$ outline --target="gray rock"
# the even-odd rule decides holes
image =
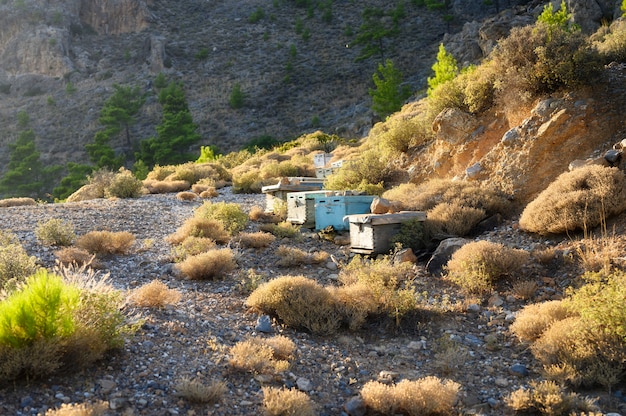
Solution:
[[[529,375],[529,371],[528,371],[527,367],[521,364],[515,364],[510,367],[510,372],[516,375],[521,377],[525,377]]]
[[[313,390],[313,385],[310,380],[300,377],[296,380],[296,385],[299,390],[304,392],[308,392],[312,390]]]
[[[273,331],[272,325],[271,322],[271,318],[267,315],[261,315],[257,320],[256,327],[255,325],[255,330],[260,332],[267,333],[272,333]]]
[[[349,399],[344,406],[345,412],[350,416],[364,416],[366,413],[366,406],[363,400],[360,396],[356,396]]]
[[[454,252],[470,241],[462,238],[450,238],[442,241],[441,242],[431,257],[426,266],[428,272],[436,276],[443,276],[443,268],[448,262]]]

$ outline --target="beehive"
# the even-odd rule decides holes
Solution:
[[[375,196],[367,195],[334,195],[326,197],[319,197],[315,198],[315,230],[321,230],[331,225],[336,230],[349,230],[349,222],[343,218],[351,214],[362,214],[370,212],[370,206]]]
[[[391,240],[400,230],[402,223],[411,220],[417,219],[420,221],[426,221],[426,213],[419,211],[404,211],[399,213],[387,214],[367,214],[347,215],[345,218],[349,223],[351,252],[366,254],[380,254],[389,253],[392,248]]]
[[[315,197],[325,197],[329,192],[325,191],[310,191],[306,192],[292,192],[287,195],[287,208],[288,212],[287,221],[293,224],[299,224],[306,228],[315,228]]]

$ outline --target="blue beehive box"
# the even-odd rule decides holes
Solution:
[[[315,197],[324,197],[328,195],[332,195],[332,191],[309,191],[307,192],[292,192],[287,195],[287,211],[288,209],[287,221],[293,224],[299,224],[306,228],[315,228]]]
[[[348,230],[350,226],[349,221],[344,219],[345,216],[353,214],[365,214],[370,212],[370,207],[372,202],[376,196],[366,195],[347,195],[343,196],[338,195],[334,196],[315,196],[315,230],[321,230],[331,225],[336,230]]]

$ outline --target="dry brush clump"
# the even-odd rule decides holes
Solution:
[[[143,185],[147,190],[150,194],[154,194],[173,193],[180,192],[188,190],[191,186],[189,182],[181,180],[171,181],[147,179],[143,181]]]
[[[306,393],[294,389],[267,387],[262,387],[263,397],[264,414],[267,416],[286,416],[290,415],[307,416],[315,416],[318,414],[316,405]]]
[[[130,250],[135,242],[135,237],[132,233],[123,231],[122,232],[100,231],[91,231],[77,238],[76,243],[75,242],[76,247],[83,249],[93,254],[101,255],[120,254],[127,254]]]
[[[262,248],[267,247],[273,243],[277,237],[270,233],[260,231],[258,232],[245,233],[241,233],[234,239],[242,246],[248,248]]]
[[[288,338],[282,335],[279,335],[268,338],[262,338],[256,337],[238,342],[230,349],[230,365],[235,369],[252,372],[258,374],[273,374],[283,372],[289,368],[291,359],[293,359],[296,348],[295,344]]]
[[[271,223],[263,224],[258,228],[262,231],[270,233],[280,239],[285,238],[297,238],[300,234],[300,227],[301,226],[284,221],[276,223]]]
[[[14,198],[8,198],[0,200],[0,208],[14,207],[19,206],[30,206],[37,205],[37,202],[33,198],[25,197],[16,197]]]
[[[37,267],[36,262],[36,258],[28,255],[22,245],[17,243],[0,244],[0,294],[2,293],[2,289],[6,289],[10,286],[14,286],[36,271]]]
[[[329,257],[329,253],[322,251],[318,251],[311,253],[309,253],[299,248],[282,245],[278,247],[276,254],[279,258],[277,264],[282,267],[292,267],[310,264],[318,264],[327,261]]]
[[[530,257],[529,253],[523,250],[506,247],[502,244],[485,241],[468,242],[454,253],[446,266],[447,278],[458,285],[469,293],[482,294],[490,291],[495,283],[505,276],[518,272]]]
[[[197,200],[198,196],[195,192],[184,191],[182,192],[177,193],[176,198],[177,200],[184,201],[192,201]]]
[[[133,173],[123,168],[121,168],[112,178],[109,184],[104,187],[104,196],[107,198],[135,198],[142,195],[144,186],[142,182],[133,175]]]
[[[182,262],[176,264],[175,268],[184,278],[194,280],[212,280],[220,278],[236,268],[235,256],[232,250],[227,247],[222,249],[213,249],[201,254],[194,255],[186,257]]]
[[[216,248],[217,244],[213,239],[204,237],[188,236],[179,244],[173,246],[171,251],[174,262],[179,262],[184,261],[187,257],[201,254]]]
[[[444,415],[451,414],[461,386],[456,382],[449,380],[444,380],[431,376],[413,381],[403,380],[394,385],[388,385],[375,381],[369,381],[362,388],[360,394],[367,408],[384,415],[402,414],[411,416],[434,415]]]
[[[223,202],[213,203],[209,201],[206,201],[194,211],[194,217],[212,220],[216,220],[222,223],[225,229],[231,236],[236,234],[243,230],[247,224],[249,219],[247,213],[243,211],[243,210],[239,204]]]
[[[156,280],[154,280],[149,283],[143,285],[133,290],[128,298],[130,302],[140,307],[148,307],[161,308],[170,305],[174,305],[180,301],[182,295],[178,290],[170,289],[163,282]]]
[[[110,409],[108,401],[97,401],[93,403],[71,403],[73,404],[66,403],[62,404],[58,409],[50,409],[45,412],[43,416],[103,416],[107,415]]]
[[[76,264],[80,266],[85,265],[96,269],[101,267],[101,263],[96,259],[96,255],[91,253],[86,250],[76,247],[65,247],[61,249],[54,252],[57,259],[62,265]]]
[[[539,338],[547,328],[548,328],[554,323],[572,316],[573,314],[562,300],[554,300],[525,306],[520,312],[513,323],[510,327],[511,332],[517,336],[521,341],[528,342],[532,342]]]
[[[552,416],[582,414],[590,416],[599,415],[603,413],[594,413],[600,410],[593,399],[584,398],[575,393],[565,391],[565,389],[553,381],[540,381],[542,382],[531,381],[529,389],[520,388],[514,391],[504,398],[506,405],[514,411],[523,414],[527,414],[530,412],[548,416]]]
[[[597,165],[591,165],[562,174],[532,201],[526,206],[519,220],[520,227],[524,230],[541,234],[557,234],[569,231],[590,229],[602,224],[605,220],[626,210],[626,178],[623,172],[616,168],[609,168]]]

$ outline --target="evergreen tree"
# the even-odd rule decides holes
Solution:
[[[131,147],[130,127],[136,122],[135,117],[145,102],[146,98],[139,87],[121,86],[114,83],[113,87],[115,91],[111,97],[106,101],[101,111],[99,119],[99,123],[104,126],[109,137],[113,137],[123,132],[127,147]]]
[[[57,200],[63,200],[65,199],[88,182],[88,177],[94,170],[92,166],[88,165],[69,162],[66,167],[68,174],[62,178],[58,186],[52,190],[52,196]]]
[[[392,14],[392,19],[387,19],[388,15],[384,10],[376,8],[366,8],[363,12],[363,22],[360,27],[355,39],[352,43],[353,46],[359,45],[363,45],[361,53],[354,61],[359,62],[377,55],[382,63],[385,61],[385,42],[387,38],[393,37],[399,34],[398,22],[401,15],[394,15],[395,11]]]
[[[434,77],[429,77],[427,81],[429,87],[427,93],[430,96],[436,87],[455,78],[459,71],[456,59],[450,54],[446,50],[442,42],[439,47],[436,63],[432,67],[435,74]]]
[[[15,142],[8,145],[10,153],[8,166],[8,170],[0,180],[0,193],[6,197],[22,197],[45,198],[46,193],[50,191],[53,182],[61,167],[55,165],[47,167],[44,166],[40,159],[40,153],[36,148],[34,132],[30,129],[21,132]]]
[[[182,83],[172,82],[159,92],[159,102],[163,108],[162,122],[157,126],[157,136],[143,140],[140,144],[140,151],[136,155],[137,160],[141,160],[146,164],[151,167],[157,164],[163,165],[178,164],[192,160],[196,157],[188,151],[190,146],[198,142],[201,138],[197,131],[197,127],[194,123],[188,107]]]
[[[125,156],[123,155],[116,156],[114,151],[110,144],[110,136],[107,129],[96,133],[93,143],[85,145],[85,147],[92,163],[98,168],[106,168],[112,171],[115,171],[121,167],[124,163]]]
[[[373,81],[376,87],[375,89],[370,89],[369,93],[372,97],[373,103],[372,110],[382,118],[386,118],[389,115],[401,109],[402,105],[411,95],[411,91],[409,85],[402,85],[402,73],[398,69],[394,67],[393,62],[388,58],[384,65],[379,63],[377,72],[373,74]]]

